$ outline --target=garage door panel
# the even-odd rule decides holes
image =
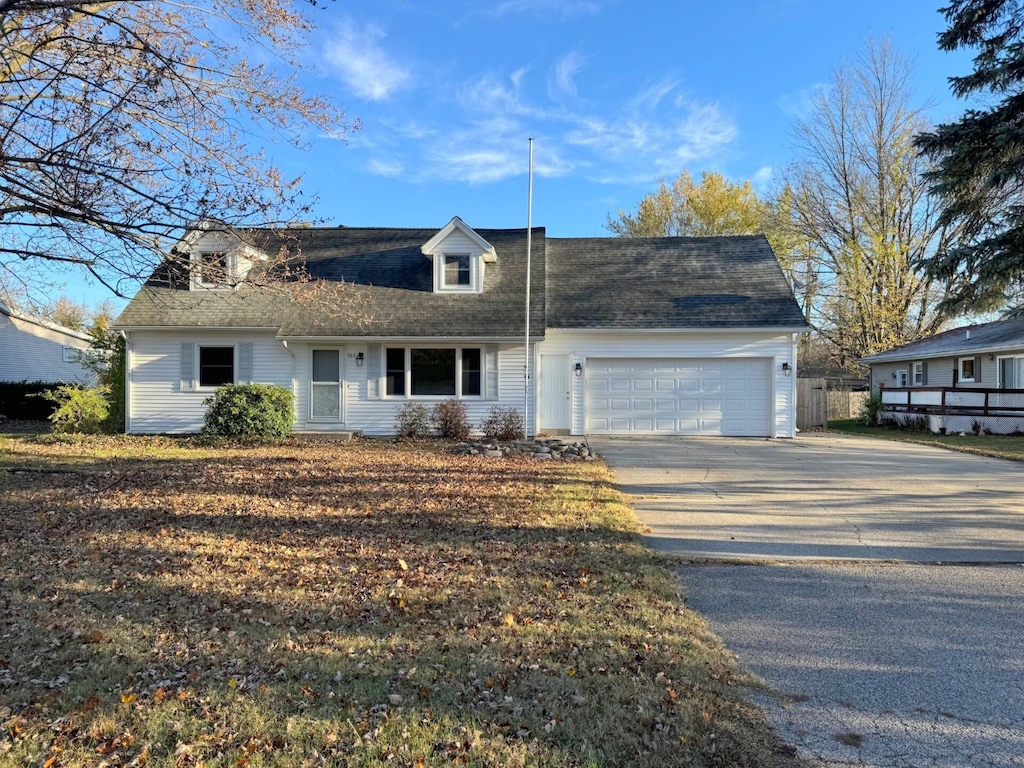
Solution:
[[[771,435],[771,363],[767,358],[688,359],[642,359],[592,359],[588,361],[586,389],[586,427],[588,432],[618,434],[649,433],[695,435]]]

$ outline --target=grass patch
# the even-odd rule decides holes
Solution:
[[[977,435],[968,433],[962,436],[958,434],[943,435],[896,430],[878,426],[867,426],[854,419],[838,421],[830,421],[828,426],[830,431],[902,442],[917,443],[982,455],[1019,461],[1024,461],[1024,435]]]
[[[600,464],[450,456],[428,447],[369,443],[300,443],[212,449],[187,440],[118,437],[68,438],[0,436],[0,764],[199,766],[588,766],[749,766],[793,764],[747,699],[747,679],[701,617],[683,607],[665,561],[641,546],[634,517]]]

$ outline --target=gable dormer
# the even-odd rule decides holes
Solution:
[[[221,223],[203,221],[174,249],[180,254],[188,254],[191,290],[232,289],[244,280],[256,262],[268,260],[266,254],[243,241],[236,232]]]
[[[497,255],[493,247],[458,217],[454,217],[449,223],[421,247],[422,253],[433,262],[433,289],[435,293],[479,293],[483,290],[485,265],[497,263]]]

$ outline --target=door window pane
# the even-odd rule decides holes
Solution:
[[[412,395],[427,396],[431,395],[452,396],[456,395],[456,349],[411,349],[411,359]]]
[[[340,381],[340,354],[338,350],[313,350],[312,355],[313,381],[322,382],[334,382],[336,383]]]
[[[313,418],[336,419],[340,417],[340,389],[337,383],[331,384],[316,384],[312,384],[312,407],[311,414]]]
[[[462,396],[477,396],[481,395],[481,349],[462,349]]]
[[[234,347],[199,347],[199,387],[215,387],[234,383]]]
[[[1016,376],[1016,367],[1015,363],[1018,362],[1013,358],[1002,358],[1000,361],[1000,380],[1002,388],[1007,389],[1013,389],[1019,386]]]
[[[405,395],[405,348],[388,348],[386,351],[386,395]]]

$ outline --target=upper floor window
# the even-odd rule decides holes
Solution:
[[[229,285],[231,281],[230,264],[229,256],[225,252],[218,251],[214,252],[199,252],[193,259],[197,271],[196,276],[196,281],[199,285],[207,287],[216,287]]]
[[[443,266],[443,288],[469,288],[471,284],[471,259],[470,254],[445,254]]]

